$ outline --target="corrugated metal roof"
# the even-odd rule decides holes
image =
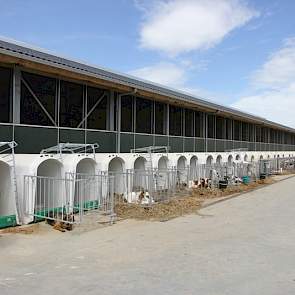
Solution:
[[[180,91],[154,83],[133,77],[129,75],[117,72],[100,67],[95,66],[82,62],[55,55],[45,50],[13,40],[2,38],[0,40],[0,54],[3,54],[17,57],[26,60],[34,61],[40,63],[49,65],[58,68],[66,69],[73,72],[77,72],[89,76],[112,82],[116,84],[128,86],[136,89],[158,94],[175,99],[181,102],[185,102],[194,104],[198,106],[225,113],[234,116],[241,117],[247,120],[251,120],[261,124],[270,125],[276,128],[283,129],[291,132],[295,132],[295,129],[273,122],[261,117],[237,110],[237,109],[214,103],[199,97]]]

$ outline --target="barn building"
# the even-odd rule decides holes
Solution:
[[[123,74],[65,58],[47,52],[18,42],[1,39],[0,44],[0,142],[16,142],[15,153],[15,174],[20,175],[29,174],[62,177],[66,171],[89,171],[115,169],[124,170],[143,166],[144,157],[130,151],[141,147],[156,146],[169,147],[169,165],[179,165],[186,166],[192,164],[192,158],[205,163],[209,158],[211,162],[228,160],[229,157],[255,158],[293,155],[295,148],[295,130],[272,121],[202,99],[198,97]],[[53,155],[39,155],[42,150],[60,143],[72,143],[84,145],[97,143],[100,147],[95,150],[95,161],[79,162],[88,155],[75,155],[69,160],[49,159]],[[21,188],[16,196],[13,188],[7,188],[9,165],[5,159],[0,159],[1,190],[0,201],[0,225],[2,216],[13,216],[17,209],[18,203],[22,203]],[[153,160],[156,166],[166,165],[160,153]],[[6,194],[14,195],[15,201],[9,204],[2,200]]]

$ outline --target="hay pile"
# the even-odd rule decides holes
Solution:
[[[135,219],[140,220],[161,221],[165,221],[188,214],[196,213],[198,209],[200,209],[204,201],[210,199],[221,198],[233,195],[238,193],[250,191],[262,185],[274,183],[276,181],[270,177],[266,179],[251,183],[247,185],[242,184],[229,187],[223,190],[217,189],[195,189],[187,194],[186,196],[176,197],[171,198],[169,201],[162,203],[156,203],[151,206],[143,206],[138,204],[118,203],[115,206],[115,212],[118,218],[123,219]]]
[[[221,190],[216,188],[210,189],[204,189],[206,188],[200,189],[194,189],[192,193],[193,196],[200,200],[212,199],[216,198],[220,198],[228,196],[239,193],[244,192],[250,191],[260,186],[273,183],[276,181],[272,178],[266,178],[268,179],[260,180],[256,181],[249,184],[248,185],[242,184],[234,186],[227,187],[226,189]]]
[[[172,219],[187,214],[196,213],[201,206],[202,202],[192,195],[188,195],[188,196],[176,198],[173,198],[166,202],[153,204],[152,206],[144,206],[137,204],[117,204],[115,207],[115,212],[119,218],[124,219],[131,218],[139,220],[164,221]]]

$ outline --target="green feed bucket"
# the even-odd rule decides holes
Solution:
[[[248,176],[244,176],[243,175],[242,180],[244,184],[249,184],[250,180],[250,177]]]

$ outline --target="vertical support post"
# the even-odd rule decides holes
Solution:
[[[136,96],[133,96],[133,113],[132,111],[133,117],[133,147],[135,150],[136,146]]]
[[[270,145],[270,128],[268,128],[268,151],[270,151],[271,150]]]
[[[120,153],[120,148],[121,140],[120,136],[121,126],[121,99],[122,95],[119,94],[117,97],[117,106],[116,110],[117,114],[117,145],[116,152],[119,153]]]
[[[57,125],[57,144],[61,143],[60,142],[60,94],[61,90],[60,83],[60,79],[57,79],[56,96],[57,112],[57,119],[56,117]]]
[[[186,133],[185,129],[186,131],[185,120],[185,109],[183,108],[181,109],[182,117],[181,115],[182,119],[182,140],[183,144],[182,148],[182,152],[185,152],[185,139]]]
[[[169,127],[169,123],[170,119],[169,116],[170,112],[169,108],[169,104],[165,105],[167,106],[166,109],[166,132],[168,139],[168,146],[170,146],[169,137],[170,132]]]
[[[13,75],[13,87],[12,91],[13,107],[12,113],[13,111],[13,140],[15,140],[14,127],[15,124],[19,124],[20,122],[20,109],[21,89],[21,72],[19,67],[18,66],[14,66]]]
[[[114,123],[114,107],[115,103],[114,98],[114,91],[111,90],[110,93],[108,101],[108,110],[107,125],[107,129],[111,131],[114,131],[115,128]]]
[[[151,117],[152,123],[151,121],[152,125],[151,123],[152,128],[153,144],[154,147],[155,145],[155,135],[156,131],[155,127],[156,123],[156,104],[154,99],[152,105],[153,106],[152,109],[152,119]]]
[[[239,123],[239,134],[240,132],[239,137],[239,141],[242,141],[243,128],[243,124],[240,120]]]
[[[257,136],[256,138],[257,127],[258,126],[254,125],[254,140],[255,152],[257,150],[256,146],[256,142]]]
[[[87,115],[88,109],[88,88],[86,84],[84,87],[84,110],[83,114],[84,116],[83,120]],[[87,117],[84,122],[84,137],[85,151],[85,155],[86,153],[87,136],[87,120],[88,122]]]
[[[207,128],[208,128],[207,121],[207,113],[204,113],[203,120],[204,130],[205,146],[205,152],[209,151],[208,150],[208,145],[207,138],[208,140],[207,131],[208,131]]]
[[[196,113],[197,112],[193,111],[193,130],[194,146],[194,150],[192,151],[196,152]]]
[[[214,150],[216,153],[216,145],[217,135],[216,124],[217,118],[215,114],[213,118],[214,120],[214,126],[213,124],[214,131],[213,129],[214,133]]]

